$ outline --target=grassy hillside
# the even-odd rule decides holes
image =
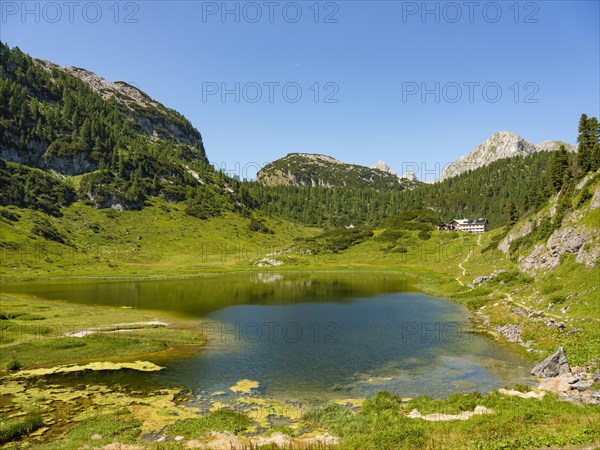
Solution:
[[[275,219],[263,220],[231,213],[205,220],[185,214],[185,204],[171,204],[156,198],[149,201],[148,206],[139,211],[117,211],[113,209],[99,210],[78,202],[64,209],[61,217],[51,217],[39,211],[9,207],[0,209],[0,240],[2,259],[0,275],[3,280],[13,279],[118,276],[179,276],[194,275],[208,271],[251,267],[252,262],[271,252],[289,247],[294,236],[307,236],[316,232],[306,227]]]

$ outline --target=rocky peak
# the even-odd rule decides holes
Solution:
[[[380,160],[371,166],[372,169],[376,169],[393,175],[396,175],[396,173],[385,161],[381,160]]]
[[[409,171],[407,172],[406,172],[399,178],[405,179],[409,181],[414,182],[418,181],[417,177],[413,172]]]
[[[568,151],[575,151],[575,146],[559,141],[545,141],[536,145],[526,140],[522,137],[508,131],[500,131],[493,135],[477,147],[467,155],[460,158],[446,166],[437,182],[456,176],[464,172],[488,165],[496,160],[518,156],[527,156],[540,151],[551,151],[558,150],[561,145],[565,145]]]

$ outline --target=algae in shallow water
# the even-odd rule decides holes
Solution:
[[[91,370],[91,371],[120,370],[126,369],[147,372],[159,371],[165,368],[147,361],[137,361],[133,362],[123,362],[119,363],[107,362],[94,362],[84,365],[65,365],[48,368],[43,368],[27,370],[22,370],[12,375],[12,378],[29,378],[56,374],[76,372]]]
[[[238,381],[235,385],[229,388],[232,391],[238,393],[244,393],[248,394],[260,388],[260,382],[246,379],[241,379],[243,380]]]

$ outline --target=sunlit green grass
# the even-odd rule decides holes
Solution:
[[[495,393],[485,396],[476,393],[451,395],[447,400],[439,400],[423,397],[407,402],[402,402],[399,397],[386,393],[381,393],[367,401],[359,413],[353,413],[338,404],[329,404],[308,412],[303,419],[309,425],[322,428],[342,438],[340,447],[346,449],[412,449],[416,448],[439,449],[459,449],[472,448],[493,449],[506,448],[517,449],[566,446],[571,445],[587,445],[600,442],[600,410],[595,406],[584,406],[563,402],[550,395],[541,400],[523,399],[508,397]],[[494,410],[492,414],[476,416],[464,421],[429,422],[418,419],[407,418],[406,414],[416,407],[422,414],[441,413],[454,414],[463,411],[472,411],[478,404]]]

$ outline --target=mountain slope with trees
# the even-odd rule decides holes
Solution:
[[[391,189],[398,190],[417,187],[419,183],[400,178],[395,174],[385,170],[352,164],[347,164],[326,155],[299,153],[291,153],[282,158],[275,161],[262,168],[257,175],[257,182],[267,186],[304,186],[334,188],[377,189]]]

